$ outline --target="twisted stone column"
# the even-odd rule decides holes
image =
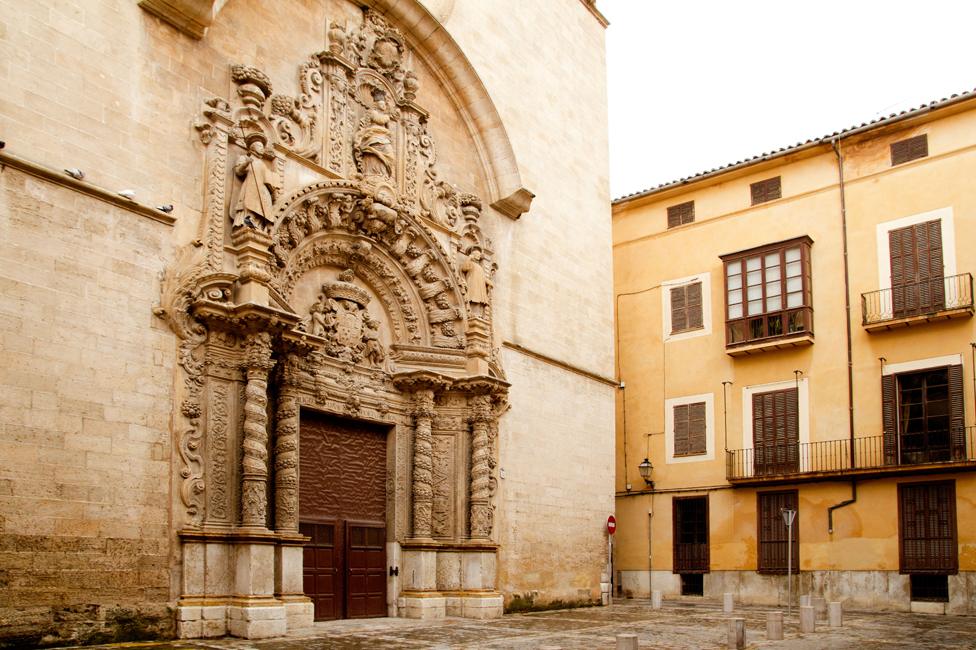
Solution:
[[[267,520],[268,436],[267,429],[267,385],[268,373],[274,365],[271,346],[271,336],[265,331],[251,337],[247,344],[244,363],[247,381],[245,393],[243,435],[242,482],[242,525],[246,527],[265,528]]]
[[[472,538],[490,538],[493,526],[493,514],[490,502],[490,453],[489,424],[492,417],[491,395],[475,395],[470,400],[472,432],[470,487],[470,534]]]
[[[413,480],[413,532],[415,538],[430,538],[432,530],[433,478],[432,422],[435,414],[434,403],[434,392],[431,388],[415,391],[414,398],[415,431],[414,437]]]
[[[275,486],[276,490],[275,517],[277,531],[281,533],[297,533],[299,529],[298,521],[299,443],[299,406],[297,392],[293,386],[286,384],[282,389],[278,400],[275,454]]]

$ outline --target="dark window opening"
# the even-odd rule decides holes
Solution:
[[[966,459],[966,439],[963,374],[961,365],[952,365],[916,372],[882,376],[882,396],[885,463],[889,465],[958,461]]]
[[[752,205],[755,205],[781,198],[781,177],[777,177],[772,178],[757,182],[750,185]]]
[[[928,156],[927,134],[924,134],[892,143],[890,147],[891,163],[893,166]]]
[[[757,569],[759,573],[774,574],[786,574],[790,565],[795,573],[799,571],[799,531],[798,494],[796,490],[777,492],[762,492],[758,494],[758,532],[759,548]],[[792,527],[792,549],[787,527],[782,516],[783,509],[789,509],[797,512]]]
[[[682,203],[667,208],[668,229],[694,222],[695,218],[695,213],[694,200]]]
[[[910,575],[911,593],[911,601],[949,602],[948,583],[948,576],[944,575]]]
[[[673,573],[704,573],[709,571],[708,496],[701,497],[677,497],[672,500],[673,508]]]
[[[703,579],[704,575],[701,573],[695,573],[691,574],[681,574],[681,595],[686,596],[703,596]]]

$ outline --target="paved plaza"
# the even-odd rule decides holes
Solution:
[[[606,607],[515,614],[488,621],[454,618],[432,621],[387,618],[320,623],[303,634],[267,641],[227,639],[201,641],[125,644],[104,647],[149,648],[161,650],[341,650],[384,648],[553,649],[615,648],[615,634],[637,633],[641,649],[726,648],[727,618],[718,603],[666,602],[661,610],[652,610],[648,601],[628,600]],[[845,612],[843,628],[829,628],[824,620],[813,634],[799,634],[796,612],[786,623],[784,641],[765,640],[766,608],[739,608],[733,615],[747,619],[747,648],[834,649],[881,650],[936,648],[976,648],[976,617],[866,612]]]

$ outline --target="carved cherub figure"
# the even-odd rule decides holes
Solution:
[[[247,152],[239,157],[234,166],[234,173],[241,182],[234,187],[236,194],[231,201],[234,227],[246,226],[267,231],[271,223],[271,214],[272,206],[281,188],[274,167],[273,156],[268,157],[263,139],[259,138],[249,138]]]
[[[385,353],[379,340],[379,322],[371,317],[368,312],[364,312],[363,319],[364,328],[363,339],[365,346],[364,357],[375,365],[381,365],[385,358]]]

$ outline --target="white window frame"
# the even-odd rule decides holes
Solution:
[[[941,228],[943,264],[943,277],[948,277],[956,275],[956,249],[954,233],[953,212],[951,206],[880,223],[876,226],[877,240],[878,285],[881,290],[891,289],[889,231],[939,219]]]
[[[886,376],[956,365],[963,365],[962,354],[954,354],[897,363],[886,363],[883,367],[882,376]]]
[[[704,272],[698,274],[665,281],[661,283],[662,291],[663,339],[666,343],[704,336],[712,334],[711,309],[710,272]],[[684,331],[672,334],[671,305],[670,289],[677,287],[688,285],[696,282],[701,282],[702,306],[702,328]]]
[[[768,392],[796,388],[798,392],[798,441],[800,445],[810,443],[809,400],[809,382],[807,378],[802,378],[798,382],[794,379],[770,383],[747,386],[742,389],[742,409],[743,417],[742,430],[743,434],[742,449],[754,449],[753,414],[753,395]],[[809,458],[804,458],[800,452],[800,471],[809,471]],[[747,460],[748,466],[746,470],[751,476],[753,471],[753,460],[751,454]]]
[[[715,460],[714,403],[713,392],[695,395],[665,399],[665,428],[666,464],[676,464],[694,462],[701,462]],[[674,456],[674,406],[705,402],[705,429],[706,453],[687,456]]]

